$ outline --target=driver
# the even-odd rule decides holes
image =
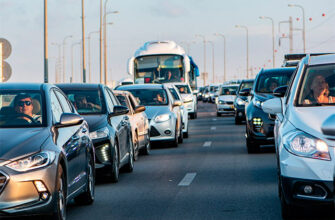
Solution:
[[[101,110],[101,106],[88,101],[85,95],[75,95],[74,100],[75,98],[75,102],[74,104],[77,109],[94,109]]]
[[[15,97],[14,102],[14,106],[15,112],[20,116],[17,118],[23,119],[30,123],[36,122],[41,123],[42,121],[41,115],[39,115],[33,114],[33,110],[34,108],[31,96],[28,94],[19,94]],[[34,121],[31,120],[34,119]]]

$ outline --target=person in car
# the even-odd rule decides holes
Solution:
[[[329,86],[324,77],[325,76],[320,75],[316,75],[312,78],[314,79],[311,81],[310,91],[303,103],[306,104],[311,104],[330,103],[335,103],[335,97],[329,96]]]
[[[76,108],[77,109],[92,109],[101,110],[101,106],[93,103],[92,102],[88,102],[86,96],[84,95],[75,95],[74,98],[75,100],[74,105]]]
[[[14,102],[14,109],[17,114],[15,117],[18,119],[22,119],[27,121],[29,123],[40,123],[42,122],[42,118],[41,115],[33,114],[33,109],[34,109],[32,97],[28,94],[19,94],[15,97]]]
[[[165,100],[163,96],[159,93],[157,93],[155,100],[157,104],[164,104],[165,102]]]

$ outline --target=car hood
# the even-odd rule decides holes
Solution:
[[[333,106],[321,106],[319,107],[296,107],[295,106],[294,111],[289,111],[289,121],[298,129],[305,132],[310,134],[316,137],[321,138],[323,135],[321,128],[322,125],[330,116],[335,114],[335,107]]]
[[[49,128],[6,128],[0,130],[1,133],[0,138],[0,160],[12,160],[25,155],[28,155],[39,152],[41,149],[42,145],[50,135]]]
[[[219,95],[218,100],[227,101],[234,101],[234,100],[236,96],[234,95],[221,95],[223,96],[220,96]]]
[[[106,126],[107,122],[107,116],[104,114],[98,114],[94,115],[82,115],[82,116],[86,121],[88,124],[90,132],[94,131],[102,127]]]
[[[146,113],[149,120],[153,119],[158,115],[169,113],[170,113],[170,109],[168,105],[166,106],[145,106],[146,108],[145,113]]]
[[[192,100],[193,98],[193,94],[181,94],[182,99],[185,100]]]
[[[263,102],[267,100],[271,99],[275,97],[272,93],[255,93],[254,97],[258,100]]]

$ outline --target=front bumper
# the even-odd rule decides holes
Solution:
[[[110,167],[112,164],[112,153],[110,141],[109,137],[105,137],[105,138],[94,139],[92,140],[95,150],[96,161],[95,165],[96,169],[105,168],[110,168]]]
[[[170,120],[163,122],[157,123],[152,120],[150,120],[150,141],[154,142],[161,141],[170,141],[174,140],[175,136],[175,126],[176,126],[175,122],[171,119]]]
[[[230,113],[234,112],[234,106],[230,104],[217,104],[217,113]]]
[[[7,176],[6,185],[5,183],[3,187],[0,196],[0,215],[5,216],[13,216],[36,215],[40,215],[53,213],[56,207],[56,203],[55,198],[57,198],[55,193],[56,189],[56,182],[57,166],[55,162],[47,167],[35,170],[28,172],[20,173],[3,166],[0,167],[0,172]],[[39,193],[34,183],[37,180],[42,181],[47,189],[48,196],[47,199],[42,199],[42,193]]]
[[[235,104],[234,106],[234,110],[235,118],[242,120],[245,120],[245,105],[239,105]]]

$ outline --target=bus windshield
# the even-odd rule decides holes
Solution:
[[[184,70],[183,63],[183,57],[179,55],[152,55],[146,56],[139,57],[135,59],[135,83],[157,83],[178,82],[185,82]]]

